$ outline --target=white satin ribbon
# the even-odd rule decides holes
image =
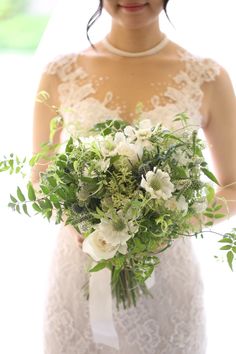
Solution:
[[[104,269],[97,272],[91,273],[89,285],[89,301],[90,323],[93,335],[94,342],[107,345],[119,350],[119,342],[117,333],[113,321],[112,304],[111,281],[111,271],[108,269]]]
[[[152,288],[155,284],[155,271],[153,271],[151,275],[145,282],[146,285],[148,289]]]
[[[89,305],[90,323],[93,335],[94,342],[100,344],[104,344],[119,350],[119,341],[117,333],[114,325],[112,307],[111,279],[111,271],[108,269],[104,269],[97,272],[91,273],[89,284]],[[154,271],[151,276],[145,281],[146,285],[149,289],[154,286],[155,282],[155,276]]]

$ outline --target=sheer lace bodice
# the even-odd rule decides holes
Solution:
[[[219,73],[220,69],[219,65],[210,59],[204,59],[196,57],[185,51],[179,50],[177,60],[170,64],[167,71],[157,76],[157,79],[153,78],[152,71],[148,76],[145,88],[143,84],[144,78],[128,78],[125,82],[125,74],[122,76],[121,81],[106,74],[106,69],[95,75],[94,73],[90,75],[84,66],[79,64],[87,59],[83,55],[79,56],[75,54],[64,56],[49,64],[47,68],[47,73],[51,75],[56,75],[59,79],[58,92],[61,105],[61,110],[65,120],[71,128],[70,132],[76,131],[81,128],[85,132],[96,123],[108,119],[123,119],[131,121],[135,121],[137,117],[135,113],[135,104],[143,103],[143,111],[138,118],[142,119],[149,118],[155,123],[162,122],[164,126],[170,127],[173,123],[173,116],[178,113],[183,112],[189,113],[193,124],[200,126],[203,117],[202,108],[204,93],[203,88],[205,83],[213,81]],[[117,95],[113,93],[116,89],[117,85],[120,89]],[[123,86],[127,87],[125,92],[122,97]],[[134,102],[130,103],[129,101],[132,96]],[[150,96],[146,96],[145,92],[150,92]]]
[[[203,290],[198,264],[192,246],[192,241],[184,239],[178,241],[165,253],[161,255],[161,264],[156,268],[155,275],[156,281],[151,290],[153,298],[143,298],[138,304],[137,308],[117,312],[114,306],[114,319],[120,342],[120,351],[101,345],[95,345],[92,339],[88,313],[88,303],[81,288],[88,280],[88,273],[86,272],[87,256],[79,249],[75,235],[71,228],[62,226],[52,263],[45,317],[45,354],[111,354],[115,353],[130,354],[205,354],[206,343],[205,338],[205,320],[202,296]],[[47,66],[47,75],[57,75],[59,82],[58,89],[61,105],[61,111],[71,133],[75,133],[80,129],[86,133],[95,123],[108,119],[126,118],[135,121],[135,115],[125,114],[125,108],[130,108],[129,104],[119,103],[119,98],[114,93],[115,86],[110,84],[112,79],[109,75],[95,75],[89,74],[83,65],[78,64],[84,60],[74,54],[59,58]],[[144,95],[141,86],[137,97],[137,102],[144,102],[144,107],[139,119],[150,118],[155,124],[161,122],[168,127],[173,126],[173,115],[184,111],[190,114],[192,124],[200,126],[202,117],[202,104],[204,96],[203,86],[216,78],[220,70],[219,66],[211,60],[198,58],[184,51],[180,51],[178,64],[166,79],[160,83],[151,80],[150,85],[154,94],[148,100],[144,100]]]

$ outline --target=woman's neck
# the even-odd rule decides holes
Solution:
[[[110,32],[107,37],[110,43],[115,47],[124,51],[133,52],[142,52],[147,50],[153,47],[159,43],[163,39],[163,35],[159,28],[159,24],[157,22],[151,25],[144,28],[134,29],[128,29],[120,26],[115,23],[112,23],[112,27]]]

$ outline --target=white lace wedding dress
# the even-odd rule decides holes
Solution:
[[[55,251],[52,261],[45,312],[45,354],[198,354],[206,354],[205,319],[203,301],[203,287],[198,264],[192,245],[192,240],[188,239],[178,240],[173,246],[160,256],[161,262],[155,272],[155,284],[151,289],[154,298],[142,298],[136,308],[118,312],[114,306],[113,313],[115,326],[119,337],[120,351],[104,345],[96,345],[93,340],[89,322],[88,302],[85,298],[81,289],[88,279],[88,274],[85,269],[87,257],[78,246],[78,242],[70,227],[62,227],[59,234]],[[171,126],[173,117],[177,113],[185,111],[191,115],[193,124],[200,125],[202,117],[200,111],[201,104],[204,97],[202,87],[216,78],[220,69],[216,63],[209,59],[202,59],[194,56],[184,51],[179,51],[179,58],[180,68],[176,74],[168,79],[168,86],[162,85],[162,95],[157,94],[150,98],[153,109],[147,111],[143,110],[141,118],[150,118],[154,123],[163,122],[165,126]],[[78,55],[71,54],[61,57],[49,64],[47,68],[47,75],[56,75],[60,82],[58,87],[62,110],[65,106],[64,118],[71,128],[71,133],[75,130],[78,123],[86,132],[94,123],[107,119],[119,118],[119,107],[112,108],[113,93],[108,91],[102,102],[95,97],[99,86],[95,84],[82,65],[79,65]]]

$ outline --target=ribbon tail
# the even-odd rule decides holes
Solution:
[[[111,271],[108,269],[104,269],[97,272],[91,273],[89,284],[89,305],[90,323],[92,331],[94,342],[100,344],[104,344],[108,346],[112,347],[118,350],[119,348],[119,341],[117,333],[114,325],[112,309],[111,277]]]
[[[152,288],[155,284],[155,271],[153,271],[149,278],[145,281],[145,283],[148,289]]]

